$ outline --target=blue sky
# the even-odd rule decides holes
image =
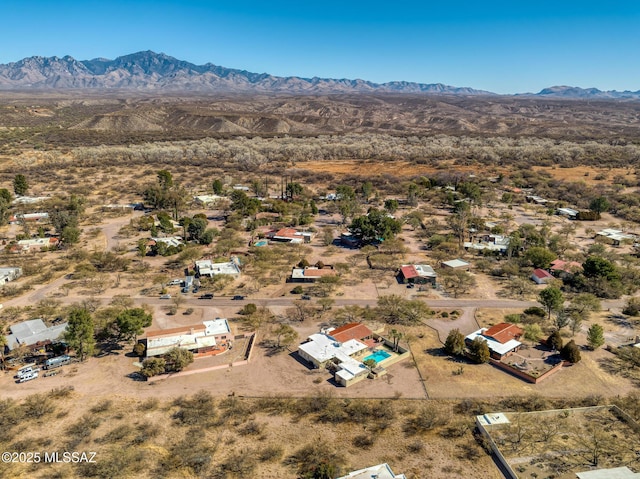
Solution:
[[[359,78],[379,82],[398,80],[466,86],[502,93],[535,92],[554,84],[622,90],[640,90],[640,1],[610,1],[598,3],[570,0],[449,2],[413,1],[286,1],[128,0],[32,0],[3,0],[0,10],[3,22],[0,31],[0,63],[8,63],[30,56],[71,56],[80,60],[102,57],[111,58],[143,50],[161,52],[196,64],[213,63],[222,66],[285,76]]]

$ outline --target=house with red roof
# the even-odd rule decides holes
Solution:
[[[538,284],[545,284],[556,278],[552,274],[545,270],[539,268],[534,270],[531,276],[531,279]]]
[[[266,236],[270,240],[276,242],[281,242],[297,244],[310,243],[313,236],[312,232],[304,231],[300,231],[294,228],[280,228],[282,229],[270,231]]]
[[[337,270],[327,266],[320,268],[313,266],[302,268],[296,267],[292,268],[291,282],[315,282],[319,280],[324,277],[337,276],[338,274]]]
[[[489,328],[483,328],[469,335],[465,338],[465,342],[469,344],[478,337],[487,342],[492,358],[500,360],[518,350],[522,344],[519,340],[524,331],[516,325],[509,323],[500,323]]]
[[[583,267],[581,263],[574,261],[566,261],[559,259],[555,259],[557,260],[552,261],[549,268],[550,272],[556,276],[560,277],[564,277],[573,275],[579,272],[583,271]]]
[[[403,283],[428,284],[436,285],[437,275],[430,265],[415,265],[402,265],[399,271],[398,276]]]

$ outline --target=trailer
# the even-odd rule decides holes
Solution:
[[[46,360],[44,364],[44,369],[53,369],[70,363],[72,359],[70,356],[66,355],[56,357],[52,358]]]

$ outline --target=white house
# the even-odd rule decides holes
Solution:
[[[13,281],[22,275],[22,269],[18,267],[4,267],[0,269],[0,285],[8,282]]]
[[[177,236],[173,236],[169,237],[153,237],[150,239],[156,243],[164,243],[168,246],[172,246],[177,247],[183,245],[183,240],[181,237]]]
[[[220,344],[225,344],[232,339],[231,331],[227,319],[218,318],[214,320],[206,321],[200,324],[150,332],[146,333],[146,354],[148,357],[157,356],[165,354],[174,347],[178,347],[192,351],[197,354],[206,352],[216,348]]]
[[[395,475],[387,463],[377,465],[355,471],[354,471],[344,476],[339,477],[338,479],[407,479],[404,474]]]
[[[233,257],[230,262],[218,263],[214,263],[210,260],[201,260],[195,262],[195,268],[199,276],[203,276],[214,277],[215,275],[224,274],[234,276],[238,276],[240,273],[239,262],[237,258]]]
[[[223,198],[222,196],[216,195],[198,195],[193,197],[194,202],[204,207],[207,207],[214,204],[219,200]]]

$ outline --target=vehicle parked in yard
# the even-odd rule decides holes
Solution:
[[[311,300],[311,296],[307,295],[303,295],[299,298],[302,300]]]
[[[241,295],[236,295],[231,299],[236,300],[244,300],[245,298],[245,296]]]
[[[166,285],[171,286],[178,286],[182,284],[182,280],[178,279],[173,279],[175,280],[172,280]]]
[[[164,294],[160,296],[160,299],[171,299],[171,295],[169,294]]]
[[[36,378],[39,376],[38,370],[34,370],[34,371],[28,373],[24,375],[19,378],[19,383],[23,383]]]
[[[199,296],[198,299],[212,299],[214,298],[214,294],[212,293],[206,293]]]
[[[70,363],[72,359],[69,355],[62,355],[57,357],[51,358],[46,360],[44,364],[44,369],[53,369]]]

